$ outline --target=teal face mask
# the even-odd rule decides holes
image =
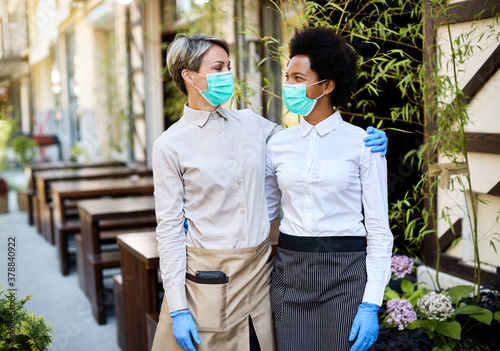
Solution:
[[[312,111],[318,99],[325,95],[323,94],[315,99],[309,99],[306,94],[306,88],[310,86],[324,82],[326,79],[308,85],[302,84],[284,84],[282,95],[282,98],[286,108],[291,112],[300,115],[305,116],[309,115]]]
[[[234,87],[234,81],[233,76],[231,72],[215,73],[204,75],[194,72],[195,73],[204,77],[207,79],[208,87],[207,91],[202,91],[197,87],[193,85],[208,102],[213,106],[217,106],[229,100],[233,93]]]

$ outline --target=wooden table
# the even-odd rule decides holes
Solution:
[[[82,250],[78,265],[82,264],[81,270],[79,266],[79,277],[82,284],[88,297],[92,304],[94,316],[99,324],[104,324],[106,319],[103,302],[100,295],[104,292],[102,278],[102,268],[119,267],[120,263],[120,258],[106,253],[101,253],[100,246],[100,224],[106,220],[115,220],[120,219],[127,220],[131,218],[136,219],[140,217],[152,218],[153,222],[155,217],[155,204],[153,196],[142,196],[140,197],[132,197],[113,199],[100,199],[79,201],[78,204],[81,226]]]
[[[55,242],[58,249],[61,273],[64,275],[68,275],[68,258],[67,239],[68,235],[80,232],[80,221],[75,218],[68,219],[69,208],[76,205],[76,200],[80,200],[107,196],[120,197],[138,195],[152,195],[154,188],[153,177],[144,177],[137,179],[124,178],[122,179],[103,179],[53,182],[51,185],[52,195],[54,228]]]
[[[159,257],[158,257],[156,236],[155,232],[124,234],[118,236],[117,240],[120,251],[120,263],[123,286],[124,322],[125,320],[124,330],[117,331],[125,336],[126,344],[126,350],[147,350],[146,313],[157,312],[159,303],[157,286],[158,280]]]
[[[41,226],[40,231],[51,244],[55,244],[54,237],[54,233],[52,212],[50,186],[54,182],[58,181],[71,180],[114,178],[125,178],[134,175],[152,177],[152,171],[144,167],[131,168],[127,167],[102,167],[100,168],[87,168],[72,170],[67,169],[63,170],[53,170],[40,172],[36,175],[37,191],[37,197],[39,212]]]
[[[27,200],[27,214],[28,224],[31,225],[35,224],[35,217],[34,213],[37,209],[36,205],[36,180],[35,178],[37,173],[43,171],[61,169],[73,169],[88,168],[111,167],[125,166],[125,163],[120,161],[101,161],[99,162],[85,162],[81,163],[71,162],[51,162],[35,164],[27,168],[26,173],[28,179]]]
[[[149,313],[159,312],[158,289],[158,278],[159,260],[155,232],[139,233],[123,234],[118,236],[117,240],[120,251],[120,261],[123,286],[124,313],[125,329],[117,331],[125,336],[126,343],[126,351],[131,350],[148,350],[146,320],[146,314]],[[270,240],[275,254],[279,235],[279,221],[272,222],[270,233]]]

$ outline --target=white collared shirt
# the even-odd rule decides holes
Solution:
[[[360,128],[343,121],[338,111],[331,116],[314,126],[302,118],[299,124],[275,134],[268,142],[266,162],[266,191],[270,222],[276,217],[281,203],[284,215],[280,225],[280,231],[289,235],[304,236],[359,236],[367,238],[367,280],[363,301],[381,305],[384,291],[390,277],[390,267],[393,239],[388,220],[387,168],[385,157],[381,157],[379,153],[374,153],[363,143],[367,133]]]
[[[210,249],[228,249],[254,247],[259,245],[269,234],[265,193],[265,162],[266,142],[273,132],[282,129],[274,123],[248,110],[226,110],[219,106],[214,113],[192,109],[185,105],[183,117],[164,132],[153,144],[153,169],[156,207],[158,248],[163,284],[170,311],[187,308],[185,288],[186,260],[186,246]],[[184,233],[184,218],[188,219],[188,234]]]

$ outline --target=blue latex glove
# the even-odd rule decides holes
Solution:
[[[372,345],[373,345],[377,338],[379,329],[378,317],[377,313],[380,307],[374,304],[364,302],[359,307],[352,326],[349,337],[349,342],[355,339],[357,334],[357,340],[351,348],[350,351],[365,351]]]
[[[387,152],[388,139],[384,131],[379,130],[371,126],[367,128],[367,134],[370,135],[364,138],[365,146],[376,146],[371,149],[371,152],[381,152],[381,157],[385,156]]]
[[[194,321],[190,314],[189,310],[182,310],[180,311],[175,311],[171,312],[172,322],[172,332],[178,345],[183,349],[187,351],[196,351],[191,339],[191,334],[196,344],[201,344],[201,340],[197,331],[197,329]]]

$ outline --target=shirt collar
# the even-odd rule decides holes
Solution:
[[[337,110],[336,112],[319,123],[314,126],[307,122],[304,117],[301,118],[299,127],[301,132],[302,137],[307,136],[314,127],[320,136],[323,136],[337,128],[343,120],[339,112]]]
[[[213,112],[198,110],[190,108],[186,103],[184,107],[183,118],[199,126],[199,127],[203,127],[211,116],[214,114],[219,115],[227,120],[227,114],[225,110],[219,105],[215,111]]]

